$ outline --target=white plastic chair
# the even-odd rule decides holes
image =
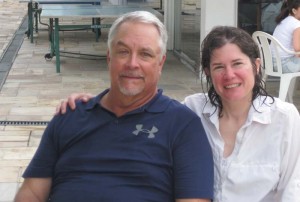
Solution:
[[[279,52],[280,49],[287,53],[294,54],[300,54],[300,52],[295,52],[287,49],[275,38],[271,35],[267,33],[260,31],[256,31],[251,35],[256,42],[258,44],[262,61],[264,77],[263,77],[265,81],[268,76],[278,77],[280,78],[279,99],[293,103],[293,95],[296,81],[296,77],[300,77],[300,72],[290,73],[282,73],[282,65]],[[274,68],[274,64],[278,68]],[[273,48],[273,54],[271,53]],[[274,63],[273,62],[274,59]]]

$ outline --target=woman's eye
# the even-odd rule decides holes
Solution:
[[[241,65],[243,63],[240,62],[236,62],[238,63],[234,63],[234,65]]]
[[[221,65],[217,66],[215,66],[214,65],[213,70],[219,70],[223,69],[223,66]]]
[[[235,67],[239,67],[244,64],[241,62],[237,62],[232,65]]]

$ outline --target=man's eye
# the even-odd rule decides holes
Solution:
[[[152,57],[152,55],[150,53],[144,52],[140,54],[144,57]]]
[[[126,50],[120,50],[119,49],[118,54],[124,55],[128,53],[128,51]]]

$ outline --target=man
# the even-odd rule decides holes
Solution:
[[[213,198],[213,163],[211,150],[200,120],[193,112],[179,103],[163,95],[161,90],[157,90],[157,85],[166,56],[167,33],[165,28],[158,18],[148,12],[138,11],[123,15],[115,21],[109,32],[108,41],[107,61],[111,79],[111,87],[86,103],[78,103],[75,111],[69,110],[66,114],[55,116],[46,129],[38,149],[23,176],[25,180],[15,198],[15,202],[34,201],[45,201],[66,202],[70,201],[137,202],[149,201],[166,202],[207,202]]]

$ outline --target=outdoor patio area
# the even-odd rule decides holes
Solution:
[[[61,57],[61,73],[56,73],[55,58],[46,61],[45,56],[50,50],[47,27],[41,25],[39,33],[34,33],[34,40],[32,44],[25,34],[27,27],[27,4],[19,3],[15,0],[0,1],[0,51],[0,95],[0,202],[11,202],[22,180],[22,174],[34,154],[47,123],[54,116],[55,108],[59,102],[73,92],[86,92],[97,94],[109,86],[109,77],[105,58],[101,59],[83,55],[70,57]],[[165,94],[177,100],[182,100],[185,96],[202,91],[198,74],[193,72],[174,56],[172,52],[168,52],[167,60],[158,86],[164,89]],[[106,55],[106,49],[107,29],[103,29],[99,42],[95,42],[95,34],[92,30],[66,31],[61,33],[60,44],[62,50],[95,55]],[[278,96],[279,80],[267,81],[267,88],[272,95]],[[294,102],[300,112],[300,86],[298,82],[296,91],[294,95]],[[9,47],[15,48],[16,54],[7,52]],[[42,19],[45,24],[48,19]]]

